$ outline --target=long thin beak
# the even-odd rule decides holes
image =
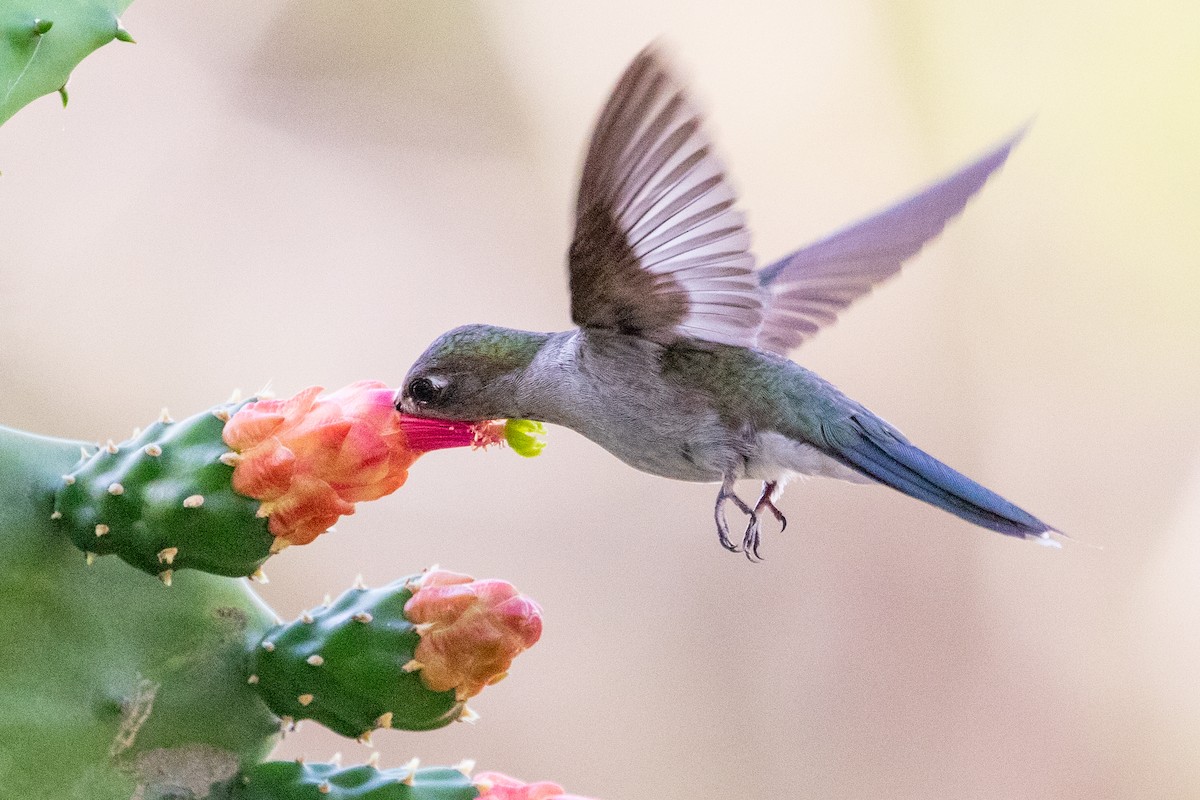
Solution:
[[[394,401],[394,405],[398,411],[407,414],[413,414],[415,407],[412,400],[403,396],[402,392],[398,391]]]

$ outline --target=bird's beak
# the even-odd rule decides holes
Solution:
[[[395,408],[402,413],[413,415],[415,406],[412,400],[403,396],[402,392],[397,392],[394,402]]]

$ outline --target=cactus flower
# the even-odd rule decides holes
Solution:
[[[379,381],[361,381],[321,397],[322,387],[311,387],[287,399],[260,400],[246,404],[230,418],[223,431],[224,440],[238,455],[232,481],[235,492],[261,501],[259,514],[268,518],[270,532],[285,544],[305,544],[330,528],[340,516],[354,513],[354,503],[379,498],[396,490],[406,481],[408,467],[424,452],[447,447],[484,446],[504,440],[503,426],[496,423],[467,424],[405,417],[393,408],[394,391]]]
[[[405,614],[417,627],[421,640],[414,654],[424,684],[434,691],[455,690],[461,700],[477,695],[485,686],[503,679],[516,655],[536,643],[542,632],[542,612],[538,604],[502,580],[475,580],[467,575],[435,569],[424,574],[417,589],[405,606]]]
[[[480,793],[477,800],[589,800],[579,796],[565,794],[563,788],[557,784],[545,781],[529,784],[497,772],[483,772],[475,776],[475,784]]]

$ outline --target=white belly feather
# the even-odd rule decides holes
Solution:
[[[872,483],[871,479],[831,458],[813,446],[794,440],[776,432],[764,432],[757,435],[758,447],[753,459],[746,464],[745,478],[764,480],[775,480],[787,473],[795,473],[807,476],[825,477],[858,483]]]

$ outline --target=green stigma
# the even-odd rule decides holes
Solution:
[[[546,431],[544,425],[540,422],[523,419],[508,419],[505,424],[504,432],[506,441],[513,451],[524,457],[534,457],[540,454],[546,445],[544,438]]]

